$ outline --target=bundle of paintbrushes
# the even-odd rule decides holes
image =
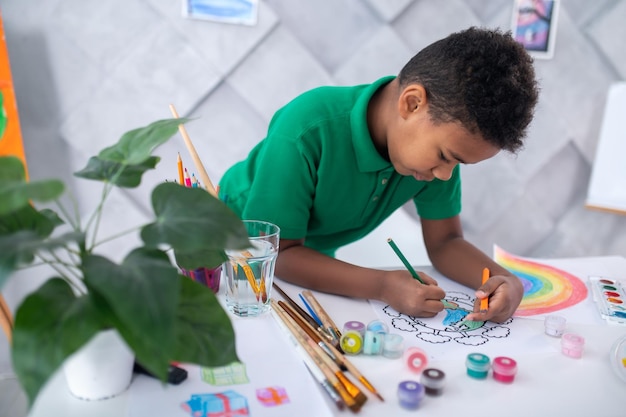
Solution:
[[[306,307],[315,315],[320,322],[301,308],[274,283],[274,287],[288,302],[271,300],[272,312],[281,326],[287,329],[296,348],[302,353],[304,362],[325,391],[340,409],[347,407],[354,412],[358,412],[368,399],[367,395],[347,376],[345,372],[349,373],[361,383],[364,387],[382,401],[382,397],[372,385],[344,355],[336,346],[336,342],[341,336],[337,328],[310,291],[303,292]]]

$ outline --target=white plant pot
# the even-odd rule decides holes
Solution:
[[[66,360],[63,366],[63,370],[70,392],[77,398],[87,400],[101,400],[115,396],[125,391],[129,386],[132,378],[134,359],[134,354],[116,330],[111,329],[98,333],[85,345]]]

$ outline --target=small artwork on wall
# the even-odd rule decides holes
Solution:
[[[512,33],[516,40],[521,43],[532,56],[537,58],[548,59],[553,57],[554,51],[557,28],[557,19],[560,0],[515,0],[514,4],[512,22]]]

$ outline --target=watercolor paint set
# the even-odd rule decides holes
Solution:
[[[619,281],[609,278],[597,276],[591,276],[589,279],[594,300],[602,317],[610,323],[626,325],[626,293],[622,285]]]

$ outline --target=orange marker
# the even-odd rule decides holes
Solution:
[[[483,298],[485,299],[481,299],[480,304],[480,311],[485,312],[488,310],[488,297]],[[482,286],[486,283],[490,276],[490,272],[488,268],[484,268],[483,270],[482,281]]]

